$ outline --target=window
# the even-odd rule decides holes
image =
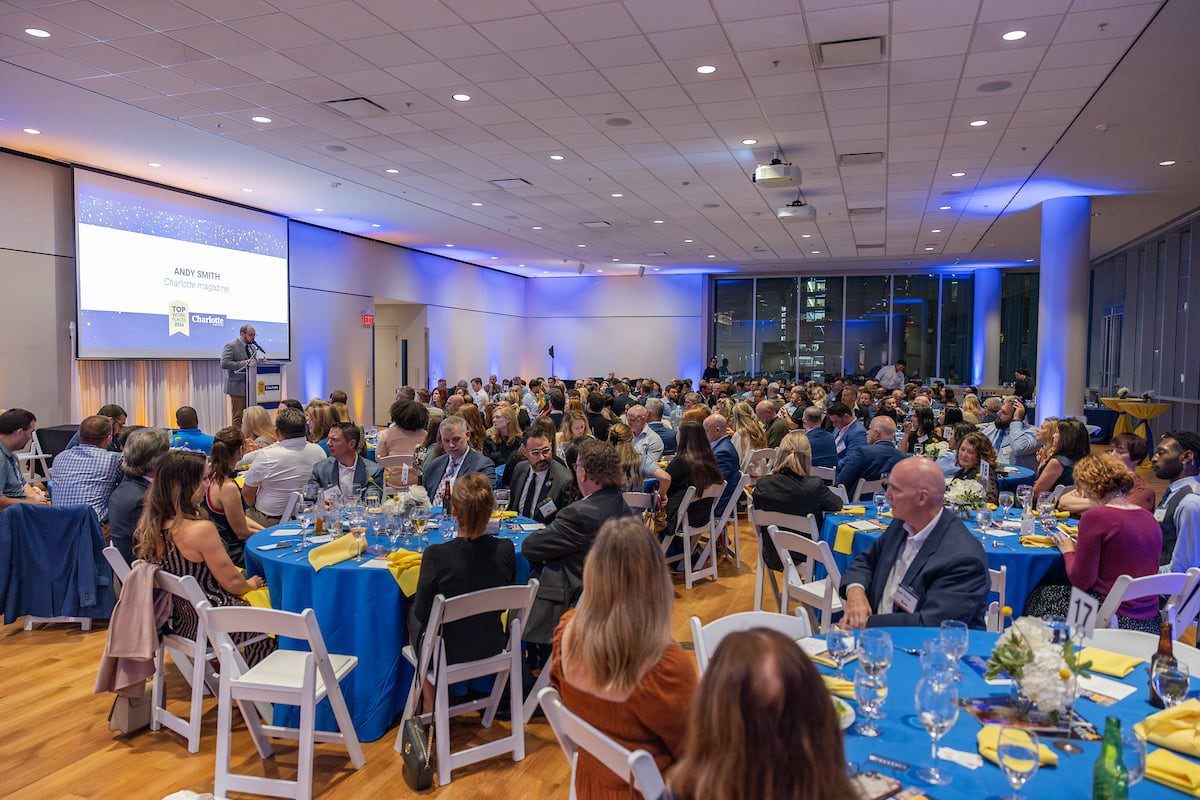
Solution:
[[[973,345],[974,283],[972,277],[943,276],[941,283],[941,319],[940,362],[937,375],[950,384],[963,384],[972,380]]]
[[[1016,369],[1023,367],[1029,370],[1036,382],[1037,318],[1039,291],[1039,277],[1037,273],[1019,273],[1005,272],[1002,277],[1000,374],[1001,382],[1010,382]]]
[[[756,374],[773,379],[794,377],[796,364],[797,304],[797,278],[760,278],[756,282],[756,305],[755,346],[757,353]]]
[[[873,378],[881,367],[889,361],[889,315],[888,311],[891,282],[891,276],[846,276],[844,371],[858,379]]]
[[[722,279],[716,281],[714,289],[713,346],[712,353],[729,372],[736,375],[744,375],[753,369],[753,345],[754,279]]]
[[[891,328],[891,361],[906,360],[906,373],[914,380],[920,381],[935,374],[938,328],[938,310],[939,278],[935,276],[895,276],[892,301]]]
[[[798,373],[801,380],[824,380],[827,375],[839,375],[842,370],[843,321],[842,316],[844,280],[841,276],[831,277],[804,277],[799,280],[800,292],[798,313],[800,320],[797,354]]]

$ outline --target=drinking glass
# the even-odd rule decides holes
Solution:
[[[876,516],[879,517],[883,514],[887,506],[886,494],[883,492],[875,492],[872,499],[876,512]]]
[[[881,473],[880,479],[882,487],[886,490],[887,489],[890,476],[890,471]]]
[[[924,444],[916,443],[913,447],[913,451],[914,455],[919,457],[924,455],[925,449]]]
[[[505,520],[504,513],[508,508],[510,501],[510,490],[506,488],[498,488],[494,490],[494,497],[497,510],[499,513],[498,531],[502,539],[504,537],[505,527]]]
[[[1039,743],[1036,734],[1027,729],[1007,725],[1001,727],[998,740],[997,759],[1015,794],[1006,800],[1019,800],[1022,787],[1037,772],[1040,762]]]
[[[940,640],[953,655],[956,663],[966,655],[969,645],[969,630],[966,624],[957,620],[944,620],[940,626]]]
[[[1033,491],[1032,485],[1025,484],[1017,488],[1017,497],[1020,501],[1022,509],[1031,510],[1031,506]]]
[[[1015,498],[1013,492],[1009,491],[1004,491],[999,493],[998,498],[998,505],[1001,512],[1002,518],[1006,518],[1014,505]]]
[[[854,684],[855,697],[861,719],[855,726],[855,731],[865,737],[874,738],[880,736],[881,732],[875,722],[879,718],[882,707],[887,695],[887,677],[885,672],[873,673],[861,667],[855,671]]]
[[[940,638],[928,639],[923,643],[920,661],[923,670],[924,680],[932,686],[945,687],[953,684],[957,671],[957,660],[953,653]]]
[[[390,551],[396,551],[399,546],[398,541],[402,531],[401,517],[398,511],[391,511],[386,514],[386,532],[390,545]]]
[[[885,673],[892,663],[894,649],[892,639],[888,632],[880,629],[867,629],[860,633],[858,639],[858,647],[859,663],[865,671],[872,675]]]
[[[1141,780],[1145,776],[1146,762],[1146,741],[1130,727],[1123,729],[1122,737],[1123,759],[1128,771],[1128,785],[1132,786]]]
[[[422,544],[427,543],[427,538],[424,532],[430,516],[430,509],[423,507],[417,507],[412,510],[410,518],[414,529],[417,535],[418,547]]]
[[[1190,676],[1187,666],[1182,662],[1173,663],[1167,662],[1158,665],[1154,670],[1151,677],[1152,683],[1167,708],[1175,706],[1185,698],[1190,688]]]
[[[303,500],[297,502],[296,513],[296,518],[301,525],[300,538],[292,552],[298,552],[304,549],[308,543],[309,528],[313,525],[316,511],[313,505]]]
[[[358,550],[355,561],[360,563],[365,560],[364,555],[367,536],[367,526],[364,520],[356,520],[351,522],[350,531],[354,538],[358,546]]]
[[[976,510],[975,519],[978,529],[981,533],[984,532],[993,525],[993,513],[986,505]]]
[[[378,506],[374,506],[369,508],[367,516],[367,523],[368,533],[375,538],[377,544],[380,537],[384,534],[387,529],[387,521],[382,509]],[[368,540],[368,545],[370,544],[370,540]]]
[[[932,785],[947,785],[950,781],[950,776],[937,768],[937,746],[940,739],[953,728],[959,712],[957,691],[951,681],[940,685],[923,678],[917,684],[914,696],[914,703],[918,718],[931,737],[931,766],[917,770],[916,775],[919,779]]]
[[[1052,493],[1045,492],[1038,495],[1036,508],[1038,517],[1044,529],[1049,531],[1056,526],[1057,519],[1055,515],[1055,508],[1056,504]]]
[[[845,679],[844,670],[845,664],[849,661],[855,649],[855,634],[853,630],[839,627],[832,627],[826,634],[826,643],[829,654],[838,665],[839,677]]]

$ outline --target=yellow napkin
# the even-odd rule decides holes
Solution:
[[[1137,665],[1145,662],[1141,659],[1112,652],[1095,647],[1085,647],[1077,655],[1077,659],[1081,662],[1091,661],[1091,671],[1123,679],[1136,669]]]
[[[830,693],[843,699],[854,700],[855,696],[854,685],[852,681],[829,675],[822,675],[825,687]],[[814,659],[820,661],[822,659]]]
[[[333,565],[357,556],[361,550],[360,544],[352,534],[347,533],[332,541],[316,547],[308,553],[308,559],[315,571],[319,571],[325,567]]]
[[[866,507],[857,505],[845,505],[839,513],[839,514],[851,516],[865,516],[866,512]]]
[[[1135,725],[1135,729],[1150,743],[1195,757],[1200,757],[1200,700],[1193,698],[1174,707],[1155,713]],[[1196,769],[1200,776],[1200,767]]]
[[[999,508],[998,507],[997,505],[990,502],[986,504],[989,511],[995,511]]]
[[[833,549],[836,552],[846,554],[852,554],[855,529],[846,524],[838,526]]]
[[[251,607],[268,609],[272,608],[270,600],[269,589],[265,586],[246,593],[242,595],[242,599],[248,602]]]
[[[1194,797],[1200,797],[1200,766],[1165,749],[1159,749],[1147,754],[1145,777]]]
[[[496,520],[504,520],[514,518],[519,514],[515,511],[506,510],[501,512],[499,511],[495,512],[491,515],[491,519]]]
[[[994,724],[983,726],[977,734],[977,744],[980,755],[993,763],[998,764],[997,750],[999,742],[1000,731],[1003,726]],[[1057,766],[1057,755],[1050,748],[1043,744],[1039,743],[1040,766]]]
[[[1041,548],[1053,548],[1057,546],[1054,539],[1048,535],[1034,534],[1020,537],[1020,544],[1028,547]]]
[[[405,596],[411,596],[415,594],[422,560],[422,554],[401,549],[387,554],[388,568]]]
[[[664,469],[667,467],[669,462],[666,460],[661,460],[657,462],[657,466]]]
[[[245,480],[245,475],[239,475],[234,478],[236,485],[240,488],[244,488]]]
[[[1067,511],[1058,511],[1054,513],[1057,519],[1067,519],[1071,514]]]

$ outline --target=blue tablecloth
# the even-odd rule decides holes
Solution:
[[[877,754],[903,761],[916,768],[930,765],[930,739],[914,713],[914,691],[921,674],[919,658],[896,649],[888,675],[888,695],[883,707],[886,717],[879,722],[882,734],[879,738],[866,738],[848,729],[844,740],[847,759],[865,769],[875,769],[888,775],[889,769],[867,762],[868,755]],[[1041,768],[1025,787],[1022,797],[1088,800],[1091,796],[1091,770],[1100,748],[1100,742],[1084,742],[1081,755],[1058,754],[1058,766]],[[952,777],[949,786],[931,788],[931,796],[943,800],[954,798],[985,798],[1013,794],[1001,769],[990,761],[974,771],[943,760],[937,765]],[[1137,691],[1126,699],[1106,708],[1086,699],[1079,699],[1076,710],[1102,733],[1107,715],[1119,717],[1123,731],[1157,710],[1149,705],[1144,669],[1138,669],[1123,682],[1139,687]],[[977,752],[976,736],[982,725],[962,710],[953,729],[943,737],[939,745],[973,753]],[[979,697],[1006,693],[1009,688],[988,686],[978,674],[964,666],[959,687],[960,697]],[[890,628],[895,645],[918,649],[925,639],[938,635],[934,628]],[[1186,795],[1146,779],[1130,789],[1130,798],[1180,798]],[[998,635],[971,630],[969,653],[987,658]],[[895,775],[908,786],[924,786],[910,774]],[[852,678],[853,663],[846,670]],[[834,671],[820,666],[826,674]],[[1147,751],[1158,749],[1150,744]]]
[[[246,565],[248,575],[260,575],[267,581],[273,608],[296,612],[313,607],[329,652],[358,657],[358,665],[341,687],[360,740],[373,741],[382,737],[402,712],[415,670],[400,654],[409,641],[406,625],[409,603],[388,569],[368,567],[350,560],[314,572],[305,553],[294,553],[291,548],[268,551],[257,550],[260,545],[287,540],[270,534],[279,530],[300,531],[296,523],[268,528],[247,540]],[[276,706],[276,724],[298,726],[299,714],[297,707]],[[327,701],[318,706],[317,729],[335,730],[335,722]],[[522,556],[517,542],[517,583],[527,582],[530,565]],[[281,639],[280,646],[292,649],[307,649],[300,641]],[[446,541],[440,531],[429,529],[430,544]],[[506,521],[508,525],[534,522],[520,517]]]
[[[992,538],[987,536],[985,547],[989,566],[992,570],[1007,566],[1006,591],[1006,604],[1012,607],[1016,616],[1020,616],[1030,593],[1043,579],[1066,583],[1065,565],[1060,552],[1055,548],[1035,548],[1022,546],[1017,535],[997,539],[1004,544],[1000,548],[991,544]],[[850,553],[840,552],[835,547],[838,526],[847,522],[864,518],[831,513],[825,517],[821,533],[822,540],[827,541],[834,550],[834,559],[843,573],[856,555],[864,551],[877,539],[882,531],[856,531]],[[874,506],[866,506],[866,518],[874,518],[876,514]],[[978,536],[978,526],[973,522],[965,522],[968,529]]]
[[[1034,485],[1036,478],[1036,473],[1028,467],[1016,466],[1007,466],[1002,468],[1002,473],[998,478],[998,485],[999,491],[1015,491],[1020,485]]]

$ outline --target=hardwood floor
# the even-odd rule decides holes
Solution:
[[[66,800],[129,798],[137,800],[157,800],[183,788],[202,793],[212,790],[216,715],[215,699],[205,698],[204,734],[199,754],[189,755],[181,738],[168,731],[144,731],[126,738],[108,731],[107,716],[113,696],[91,694],[106,635],[103,626],[84,634],[75,626],[45,626],[25,633],[19,624],[0,627],[0,797]],[[527,756],[521,764],[497,758],[455,772],[451,785],[434,791],[438,798],[567,798],[569,769],[548,725],[538,717],[526,728]],[[342,750],[332,745],[317,745],[313,796],[325,798],[413,797],[401,777],[399,756],[392,750],[395,728],[381,740],[365,744],[366,766],[357,772],[350,768]],[[677,640],[690,643],[689,618],[695,614],[706,622],[731,613],[752,609],[757,542],[742,517],[740,569],[728,559],[721,561],[719,582],[705,581],[688,592],[677,582],[674,630]],[[291,778],[295,775],[295,746],[288,742],[278,743],[276,758],[262,762],[243,728],[234,735],[235,768],[249,773]],[[473,714],[455,724],[454,747],[486,741],[496,735],[480,728]],[[185,685],[174,671],[168,677],[173,708],[181,714],[186,707]],[[1160,494],[1164,486],[1145,468],[1140,472]],[[503,731],[508,723],[495,723]]]

